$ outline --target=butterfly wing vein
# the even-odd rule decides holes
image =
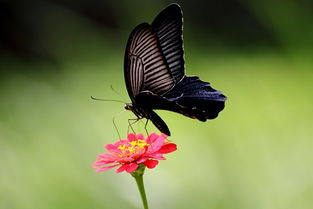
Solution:
[[[130,96],[134,98],[141,91],[147,90],[152,92],[156,94],[163,94],[174,86],[174,80],[168,69],[163,56],[160,50],[155,33],[153,31],[150,25],[145,23],[136,27],[132,33],[130,37],[126,53],[126,61],[128,64],[125,70],[125,75],[127,87],[129,90]]]

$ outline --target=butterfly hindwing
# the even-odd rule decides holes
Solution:
[[[160,96],[148,91],[140,92],[136,97],[136,104],[143,105],[149,109],[156,109],[167,110],[179,113],[191,118],[195,118],[201,121],[205,121],[208,119],[213,119],[217,117],[219,112],[223,110],[226,98],[221,92],[216,90],[212,88],[208,82],[201,81],[198,77],[194,76],[185,76],[173,89],[164,95]]]
[[[166,93],[163,97],[181,107],[183,111],[179,112],[189,117],[198,119],[201,121],[205,121],[208,119],[213,119],[217,117],[219,112],[223,110],[226,98],[221,92],[216,90],[212,88],[208,82],[201,81],[197,76],[185,76],[182,81],[177,84],[170,92]]]

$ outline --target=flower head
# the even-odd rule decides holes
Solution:
[[[177,148],[175,144],[167,140],[167,135],[161,134],[152,133],[146,138],[144,138],[143,134],[129,134],[127,139],[117,141],[113,144],[107,144],[105,147],[109,153],[100,154],[96,160],[97,161],[93,163],[93,167],[96,168],[96,172],[105,171],[118,166],[120,167],[115,171],[118,173],[125,171],[129,173],[133,172],[138,168],[139,164],[142,164],[149,168],[154,168],[158,164],[158,160],[163,160],[167,159],[162,155],[175,151]]]

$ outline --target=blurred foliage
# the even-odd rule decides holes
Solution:
[[[243,209],[292,209],[297,208],[308,209],[313,207],[313,157],[312,150],[313,86],[312,55],[313,47],[312,2],[308,0],[264,1],[232,0],[204,1],[181,1],[185,18],[184,31],[186,68],[189,75],[198,75],[229,97],[225,109],[217,119],[203,123],[170,112],[158,111],[169,126],[179,150],[153,170],[148,170],[145,176],[147,194],[152,208]],[[132,27],[144,21],[151,22],[154,16],[171,1],[90,1],[76,0],[52,1],[36,0],[31,3],[24,1],[1,1],[0,70],[0,162],[3,166],[0,172],[0,209],[63,208],[141,208],[140,198],[134,181],[130,175],[110,172],[95,174],[91,167],[96,155],[103,152],[103,145],[116,140],[117,136],[112,124],[112,116],[123,110],[123,104],[91,101],[90,95],[106,98],[120,99],[110,88],[111,83],[125,100],[129,101],[124,84],[123,69],[123,57],[125,44]],[[117,120],[120,131],[126,135],[127,119],[135,117],[129,112],[121,115]],[[143,132],[143,123],[136,126],[137,131]],[[151,124],[148,130],[157,131]]]

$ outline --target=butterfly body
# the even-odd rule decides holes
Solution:
[[[166,110],[176,112],[188,117],[204,121],[216,118],[221,110],[223,110],[226,97],[219,91],[212,88],[208,82],[201,81],[197,76],[186,76],[184,66],[184,57],[182,33],[182,12],[180,8],[177,4],[171,4],[160,13],[151,24],[143,23],[137,26],[130,35],[125,52],[124,67],[124,71],[126,86],[132,103],[125,106],[125,109],[130,110],[136,115],[138,119],[145,118],[149,120],[163,133],[170,135],[170,131],[165,123],[153,110]]]
[[[130,103],[132,104],[126,104],[125,107],[126,110],[130,110],[131,111],[137,116],[137,120],[139,120],[143,118],[146,118],[147,120],[151,120],[154,125],[163,133],[164,133],[169,136],[170,136],[170,132],[167,126],[163,120],[154,112],[152,108],[145,106],[147,105],[142,105],[134,103]]]

